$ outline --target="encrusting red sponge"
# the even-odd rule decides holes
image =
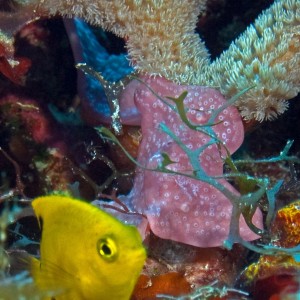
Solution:
[[[184,103],[187,117],[191,123],[202,125],[208,124],[211,114],[226,103],[226,99],[216,90],[208,87],[179,85],[160,77],[144,77],[140,79],[145,82],[135,86],[135,102],[141,115],[142,140],[139,148],[138,163],[146,168],[155,169],[162,163],[163,159],[162,153],[166,153],[171,160],[176,162],[167,166],[168,170],[192,174],[192,168],[187,154],[178,143],[161,128],[161,123],[168,127],[188,149],[193,150],[204,147],[199,157],[201,167],[208,176],[223,176],[223,160],[226,156],[225,147],[231,154],[239,148],[243,140],[244,134],[242,121],[239,113],[235,107],[231,106],[224,108],[210,125],[221,143],[211,143],[211,137],[200,131],[189,128],[174,109],[175,103],[165,97],[178,98],[184,91],[188,91]],[[211,185],[200,180],[180,175],[146,170],[138,167],[132,191],[127,197],[127,201],[133,209],[146,215],[152,232],[161,238],[168,239],[200,247],[210,247],[221,246],[228,236],[231,217],[232,205],[223,193]],[[253,240],[259,238],[246,224],[242,216],[240,222],[240,236],[246,240]],[[253,217],[253,224],[262,229],[262,218],[261,213],[258,209]],[[225,188],[234,193],[239,194],[224,178],[217,179]],[[157,95],[164,99],[167,103],[163,102]],[[129,91],[125,89],[124,95]]]

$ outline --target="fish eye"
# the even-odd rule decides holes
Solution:
[[[117,257],[118,251],[117,246],[115,242],[112,238],[108,237],[98,240],[97,247],[99,255],[105,260],[110,262],[115,260]]]

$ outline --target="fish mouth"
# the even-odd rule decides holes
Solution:
[[[144,262],[146,260],[147,256],[147,252],[145,248],[141,248],[143,249],[135,249],[134,253],[135,254],[130,257],[130,259],[132,259],[135,263]]]
[[[142,259],[145,260],[147,256],[147,252],[145,248],[138,250],[136,253],[138,259]]]

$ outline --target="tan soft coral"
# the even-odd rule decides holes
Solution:
[[[208,54],[204,45],[195,32],[195,26],[198,17],[204,7],[206,0],[188,0],[184,1],[172,0],[167,1],[161,0],[135,0],[97,1],[75,0],[68,1],[58,0],[51,1],[47,0],[40,1],[38,10],[45,10],[52,15],[58,13],[67,16],[77,16],[83,18],[92,24],[100,26],[115,33],[119,36],[126,38],[128,51],[131,62],[137,70],[151,74],[158,74],[178,82],[190,82],[200,71],[203,65],[208,64]]]
[[[69,0],[40,0],[38,10],[53,14],[82,17],[91,23],[102,27],[126,38],[130,60],[137,70],[151,74],[158,74],[178,83],[213,86],[218,88],[228,98],[250,87],[254,87],[242,95],[236,104],[245,120],[255,119],[261,121],[274,118],[285,111],[288,106],[286,100],[293,98],[299,93],[300,63],[299,48],[300,0],[278,0],[257,19],[218,59],[210,63],[208,53],[203,43],[195,31],[197,17],[204,8],[206,0],[188,0],[184,1],[170,0],[115,0],[111,1]]]
[[[247,120],[254,119],[261,121],[268,119],[273,119],[287,109],[288,103],[284,101],[294,97],[299,93],[300,77],[300,56],[299,52],[300,42],[300,21],[299,17],[300,11],[300,2],[296,0],[288,0],[286,1],[276,1],[271,7],[261,14],[259,18],[215,61],[211,64],[206,72],[206,77],[205,81],[211,82],[211,84],[219,86],[222,93],[229,97],[249,87],[254,86],[251,90],[241,96],[236,104],[241,112],[242,116]],[[203,83],[203,78],[198,80]]]

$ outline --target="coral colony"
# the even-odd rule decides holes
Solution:
[[[234,242],[257,239],[262,227],[261,213],[257,208],[259,199],[267,192],[270,209],[269,221],[273,210],[275,195],[281,183],[271,187],[268,179],[256,179],[257,190],[245,195],[240,195],[226,180],[223,174],[224,159],[230,160],[230,156],[243,142],[242,119],[261,121],[274,118],[288,108],[287,100],[299,93],[299,18],[300,2],[295,0],[277,1],[258,18],[219,58],[212,62],[203,42],[195,32],[196,20],[205,7],[205,1],[152,0],[148,1],[95,1],[75,0],[71,1],[53,0],[40,0],[37,6],[37,13],[83,18],[92,24],[102,27],[126,39],[130,62],[139,74],[137,79],[126,86],[124,91],[118,94],[120,103],[121,109],[140,111],[143,138],[139,148],[138,167],[133,189],[126,200],[129,207],[146,215],[152,231],[160,237],[202,247],[221,246],[224,242],[230,248]],[[290,159],[286,151],[277,159]],[[252,180],[238,173],[230,176]],[[114,137],[104,129],[99,129],[115,141]]]
[[[135,69],[142,73],[146,73],[150,75],[159,75],[180,84],[185,84],[216,87],[228,99],[246,88],[256,86],[241,96],[235,104],[239,109],[243,117],[247,120],[255,119],[261,121],[267,119],[272,119],[286,110],[289,105],[284,101],[298,95],[299,88],[299,1],[295,0],[277,1],[268,9],[264,11],[250,27],[215,61],[210,62],[208,53],[203,42],[195,32],[197,19],[205,7],[206,0],[177,1],[173,0],[166,1],[160,0],[142,1],[96,1],[74,0],[70,1],[54,0],[32,1],[39,2],[38,11],[53,15],[57,13],[71,17],[77,16],[83,18],[92,24],[102,27],[126,39],[129,58]]]

